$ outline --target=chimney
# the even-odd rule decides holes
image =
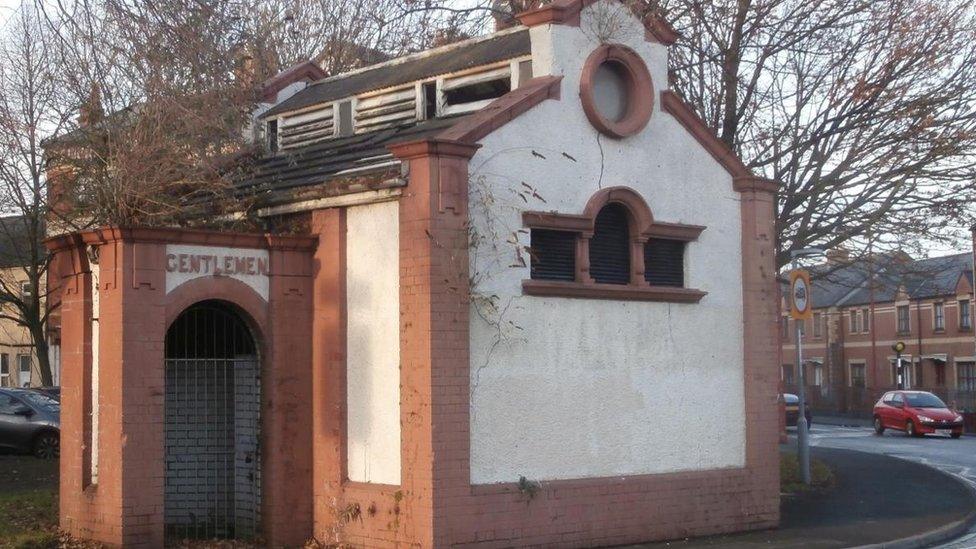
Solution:
[[[80,106],[79,111],[78,123],[80,127],[88,127],[99,123],[104,118],[104,112],[101,104],[100,91],[99,85],[97,83],[92,86],[88,99]]]
[[[518,24],[517,16],[522,13],[528,11],[538,8],[544,3],[540,0],[493,0],[491,6],[496,32],[504,30]]]

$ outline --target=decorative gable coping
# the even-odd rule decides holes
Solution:
[[[580,26],[580,15],[583,9],[599,0],[556,0],[540,7],[520,13],[516,16],[523,25],[531,27],[547,24],[554,24],[574,26]],[[626,4],[635,16],[643,22],[645,29],[645,40],[669,46],[675,43],[680,35],[667,21],[655,15],[644,15],[637,12],[630,4]]]
[[[780,186],[777,182],[754,175],[751,171],[713,132],[690,107],[674,91],[666,90],[661,93],[662,110],[673,116],[715,159],[733,178],[733,189],[738,192],[752,191],[772,193],[777,192]]]

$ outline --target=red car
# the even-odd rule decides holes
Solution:
[[[922,436],[926,434],[948,435],[955,439],[961,437],[963,430],[963,417],[949,408],[941,399],[932,393],[921,391],[892,391],[885,394],[874,406],[873,413],[875,430],[879,435],[889,428],[903,431],[910,436]]]

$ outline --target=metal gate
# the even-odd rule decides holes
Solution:
[[[164,511],[167,543],[185,539],[244,539],[257,537],[260,520],[260,370],[255,341],[247,326],[233,309],[220,301],[205,301],[186,308],[167,330],[165,345],[165,482]]]

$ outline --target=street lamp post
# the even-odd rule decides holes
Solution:
[[[809,425],[806,416],[805,379],[805,369],[803,364],[802,341],[802,321],[796,321],[796,362],[798,366],[798,413],[797,426],[798,458],[802,481],[809,486],[811,481],[810,468],[809,439],[808,434]],[[791,252],[793,270],[799,269],[798,259],[802,257],[811,257],[823,255],[823,250],[816,248],[805,248]]]

